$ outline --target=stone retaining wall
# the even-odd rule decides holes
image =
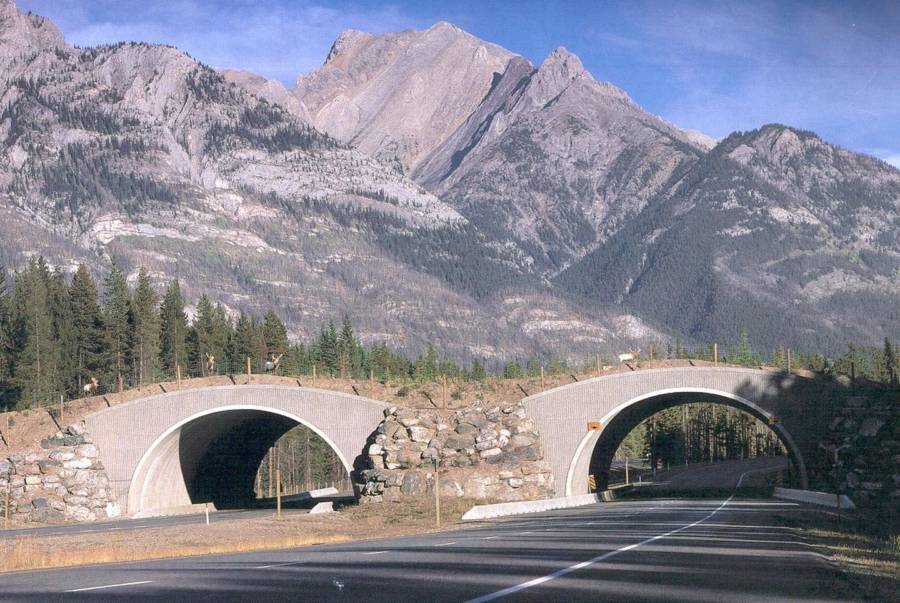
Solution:
[[[889,402],[870,400],[865,396],[849,398],[847,404],[831,422],[828,434],[819,446],[823,454],[822,465],[829,468],[823,485],[847,494],[856,503],[862,506],[887,504],[896,507],[900,502],[900,401]]]
[[[367,448],[366,466],[358,474],[363,478],[358,486],[363,500],[393,500],[424,495],[433,491],[435,460],[440,462],[440,488],[442,495],[492,500],[515,501],[543,498],[553,495],[553,477],[549,466],[544,460],[540,437],[521,403],[510,406],[489,408],[473,407],[450,414],[433,410],[389,408],[385,410],[385,419],[378,427],[373,441]]]
[[[22,522],[56,523],[68,520],[89,521],[119,516],[119,511],[97,448],[81,423],[76,423],[41,442],[42,450],[12,455],[0,463],[0,510],[8,489],[10,518]]]

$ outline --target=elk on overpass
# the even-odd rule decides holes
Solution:
[[[383,418],[384,403],[343,393],[282,385],[241,385],[212,387],[176,391],[136,400],[85,417],[86,426],[101,451],[104,465],[117,498],[129,514],[206,502],[221,504],[242,504],[253,498],[253,484],[257,469],[268,449],[284,433],[299,424],[309,427],[332,447],[349,473],[365,448],[367,440]]]
[[[595,474],[600,489],[604,488],[614,453],[626,435],[643,420],[664,409],[692,402],[719,403],[742,410],[769,424],[786,448],[802,486],[808,487],[806,458],[811,458],[817,444],[816,433],[822,433],[821,423],[827,420],[827,411],[842,394],[840,385],[824,378],[771,371],[725,367],[686,367],[636,371],[608,375],[560,387],[525,398],[524,404],[542,436],[546,458],[551,465],[558,496],[588,494],[588,475]]]

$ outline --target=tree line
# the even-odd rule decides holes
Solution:
[[[122,267],[115,260],[99,285],[86,266],[80,265],[71,277],[58,269],[52,270],[44,258],[35,257],[9,280],[5,270],[0,269],[0,408],[9,409],[46,405],[92,393],[113,391],[165,380],[247,372],[260,373],[275,368],[279,374],[302,375],[316,374],[350,378],[409,379],[427,383],[443,376],[457,380],[484,380],[496,374],[509,379],[571,373],[592,369],[593,361],[579,367],[552,357],[509,360],[488,365],[477,358],[467,367],[432,346],[413,358],[390,348],[382,341],[364,346],[346,315],[338,326],[332,320],[321,326],[318,335],[301,342],[289,342],[287,327],[274,310],[260,317],[243,313],[233,318],[223,305],[202,294],[189,321],[178,279],[170,281],[160,298],[146,269],[140,268],[132,287]],[[766,364],[786,368],[789,354],[792,367],[832,372],[886,382],[896,382],[899,361],[889,338],[882,347],[849,346],[846,354],[837,359],[778,348],[764,358],[751,348],[746,332],[734,346],[723,346],[719,361],[750,366]],[[654,357],[713,359],[713,345],[688,348],[677,341],[647,351]],[[614,361],[601,355],[598,359],[603,363]]]

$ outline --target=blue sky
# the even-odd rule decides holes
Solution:
[[[125,40],[169,43],[212,66],[244,68],[291,84],[296,77],[320,65],[335,37],[346,28],[377,32],[426,28],[438,20],[450,21],[477,36],[521,54],[537,64],[558,45],[577,53],[594,77],[618,85],[647,110],[683,127],[698,129],[716,137],[775,121],[815,131],[828,141],[882,158],[900,167],[900,3],[894,0],[829,2],[702,1],[579,1],[556,2],[480,0],[443,1],[415,0],[376,1],[206,0],[137,1],[133,0],[17,0],[20,8],[51,17],[63,30],[71,43],[86,46]]]

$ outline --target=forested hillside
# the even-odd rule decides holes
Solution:
[[[335,317],[296,339],[289,337],[290,328],[273,309],[260,316],[247,313],[231,318],[222,304],[203,293],[189,319],[179,280],[169,282],[162,296],[158,295],[146,270],[140,269],[134,285],[129,284],[122,268],[115,263],[97,282],[85,265],[80,265],[71,278],[59,271],[52,271],[43,258],[33,258],[9,283],[0,269],[0,409],[26,408],[54,405],[59,401],[179,378],[238,374],[250,372],[300,376],[313,374],[404,383],[433,383],[445,377],[458,381],[562,375],[589,370],[613,360],[608,349],[567,362],[566,356],[508,357],[502,361],[478,357],[463,365],[449,350],[429,345],[422,353],[391,346],[384,339],[363,344],[350,316]],[[850,346],[846,353],[833,361],[820,354],[778,348],[761,353],[753,350],[749,334],[744,333],[731,345],[723,341],[719,348],[719,361],[746,366],[787,368],[790,354],[792,367],[895,382],[900,365],[889,338],[879,347]],[[644,357],[714,359],[711,346],[687,347],[677,342],[647,349]]]

